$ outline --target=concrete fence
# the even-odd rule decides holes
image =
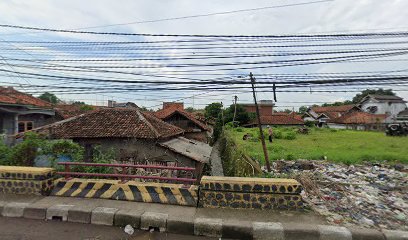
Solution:
[[[44,195],[48,195],[51,191],[53,187],[55,173],[54,169],[50,168],[23,167],[8,166],[0,166],[0,192],[6,193],[27,194]]]
[[[218,177],[204,176],[199,186],[178,184],[146,182],[112,180],[100,179],[82,179],[78,178],[66,179],[54,179],[55,171],[51,168],[17,167],[0,166],[0,192],[22,194],[30,194],[88,198],[95,198],[154,203],[158,203],[196,207],[223,208],[284,209],[298,209],[304,207],[300,194],[302,187],[296,180],[292,179],[252,178],[228,177]]]

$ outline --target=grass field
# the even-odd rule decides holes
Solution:
[[[307,159],[314,160],[325,159],[336,162],[341,162],[350,164],[365,161],[384,161],[408,163],[408,137],[390,137],[381,132],[371,132],[347,130],[321,129],[313,128],[308,135],[300,134],[295,133],[296,139],[291,140],[283,139],[274,139],[272,144],[266,140],[270,160],[284,159],[286,160],[303,159]],[[235,141],[238,147],[251,157],[263,161],[263,153],[261,143],[257,138],[260,131],[256,128],[251,129],[243,128],[227,129],[226,134],[230,135]],[[296,132],[297,128],[285,128],[274,128],[274,132],[279,132],[284,136],[292,134],[288,132]],[[250,133],[254,136],[255,140],[242,140],[244,133]],[[267,136],[265,129],[265,135],[267,139]]]

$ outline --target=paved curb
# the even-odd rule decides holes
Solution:
[[[125,227],[128,223],[137,229],[140,228],[146,230],[153,228],[158,229],[162,232],[167,232],[181,234],[228,238],[241,239],[287,240],[297,239],[328,240],[408,240],[408,231],[402,231],[384,230],[381,232],[375,229],[347,228],[339,226],[300,224],[285,224],[277,222],[257,222],[224,220],[219,218],[210,218],[188,217],[181,219],[176,218],[168,214],[157,212],[145,212],[145,210],[137,209],[130,210],[111,208],[74,205],[52,204],[44,204],[13,202],[6,203],[0,201],[0,210],[1,216],[8,217],[21,217],[34,219],[51,220],[57,220]]]

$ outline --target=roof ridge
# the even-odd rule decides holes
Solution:
[[[156,135],[156,138],[159,138],[161,135],[154,127],[144,116],[139,110],[135,109],[136,112],[141,121],[143,121],[148,125],[150,130]]]

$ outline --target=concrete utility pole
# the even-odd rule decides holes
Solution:
[[[237,108],[237,100],[238,98],[235,94],[234,99],[234,109],[233,122],[234,126],[235,124],[235,120]]]
[[[270,172],[271,170],[271,168],[269,160],[268,153],[265,142],[264,134],[262,128],[259,110],[256,98],[255,89],[255,79],[253,76],[252,71],[249,76],[251,81],[253,95],[255,106],[258,123],[258,126],[260,131],[261,141],[263,149],[267,171]]]

